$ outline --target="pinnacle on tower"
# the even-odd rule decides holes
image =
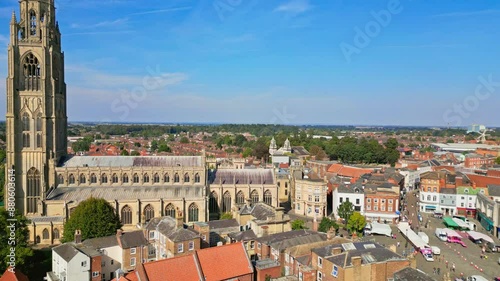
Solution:
[[[15,24],[17,23],[16,14],[14,10],[13,9],[12,14],[11,20],[10,24]]]

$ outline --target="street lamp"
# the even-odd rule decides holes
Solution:
[[[405,239],[406,237],[405,248],[406,253],[408,251],[407,247],[408,249],[408,229],[406,229],[406,235]]]

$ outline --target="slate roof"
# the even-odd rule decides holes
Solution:
[[[298,156],[306,156],[311,154],[302,146],[292,146],[292,153]]]
[[[229,219],[225,220],[216,220],[207,222],[207,223],[209,226],[210,230],[215,230],[220,229],[234,227],[238,227],[239,229],[239,224],[237,220],[235,219]]]
[[[500,197],[500,185],[496,185],[490,184],[492,185],[488,185],[488,195],[494,197]]]
[[[456,194],[457,192],[456,188],[441,188],[440,191],[441,194]]]
[[[40,217],[30,217],[31,222],[36,224],[37,223],[42,223],[59,222],[63,222],[65,218],[66,217],[60,216],[42,216]]]
[[[275,234],[263,237],[257,239],[258,242],[268,245],[275,249],[280,251],[284,249],[299,245],[317,242],[326,240],[326,234],[308,230],[298,230],[294,231],[291,231],[280,233]]]
[[[79,251],[74,247],[72,243],[67,243],[60,245],[53,248],[52,250],[56,253],[63,259],[67,262],[71,261],[73,257],[75,257],[81,251]]]
[[[96,248],[97,249],[107,248],[120,245],[118,243],[118,241],[116,235],[111,235],[113,236],[109,236],[97,238],[93,238],[85,240],[82,243],[87,246]]]
[[[404,260],[403,257],[376,243],[370,242],[358,242],[352,243],[337,244],[311,250],[319,256],[324,257],[332,263],[344,268],[347,267],[352,266],[351,259],[354,257],[362,257],[362,264],[366,264],[390,261],[391,260]],[[342,253],[336,255],[332,255],[332,248],[343,248]]]
[[[202,156],[71,156],[63,162],[60,166],[69,168],[78,167],[174,167],[178,166],[187,167],[203,167]]]
[[[182,241],[191,240],[199,237],[199,234],[190,229],[186,229],[182,226],[177,226],[176,220],[173,218],[168,216],[164,216],[166,217],[152,219],[146,226],[146,229],[151,230],[155,230],[159,232],[167,237],[174,242],[178,242]]]
[[[118,237],[118,238],[123,249],[127,249],[135,247],[143,246],[148,244],[148,242],[144,236],[142,229],[137,231],[127,232],[123,232],[121,236]]]
[[[48,195],[48,200],[58,200],[79,202],[91,197],[98,198],[102,198],[108,201],[119,200],[137,200],[138,198],[145,199],[172,198],[184,198],[188,199],[195,198],[199,198],[203,196],[204,186],[186,186],[111,186],[89,187],[67,187],[57,188]]]
[[[273,217],[275,216],[275,212],[274,208],[264,203],[256,203],[251,207],[250,207],[246,205],[241,208],[240,213],[242,215],[250,214],[251,215],[257,220],[267,220],[268,217]]]
[[[396,272],[395,272],[393,276],[395,281],[433,281],[436,280],[427,274],[417,269],[411,268],[412,267],[408,267]]]
[[[224,169],[222,170],[216,170],[212,172],[209,172],[209,176],[208,182],[211,184],[271,184],[275,184],[275,179],[272,169]]]
[[[246,241],[253,240],[257,239],[257,237],[253,231],[254,230],[249,229],[249,230],[231,233],[228,234],[228,236],[236,241]]]

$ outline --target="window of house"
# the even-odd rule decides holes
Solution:
[[[371,205],[367,205],[366,208],[366,210],[369,210],[367,211],[371,210]]]
[[[464,203],[461,203],[461,207],[464,207]]]
[[[183,243],[179,243],[178,246],[178,253],[182,253],[183,251]]]
[[[428,195],[427,197],[427,201],[431,201],[431,195]]]
[[[103,262],[101,262],[101,266],[104,267],[106,266],[106,264],[103,260]]]
[[[188,250],[190,251],[194,250],[194,241],[190,241],[188,244]]]
[[[367,198],[367,203],[371,203],[371,199],[369,198]]]
[[[258,249],[261,249],[261,243],[258,243],[257,245]]]
[[[349,197],[346,197],[346,202],[349,202]]]
[[[388,202],[389,204],[393,204],[393,199],[389,199]]]
[[[378,203],[378,199],[374,199],[373,203],[374,201],[374,203]]]
[[[343,197],[340,197],[339,200],[340,203],[344,202],[343,201]]]
[[[322,258],[320,257],[318,257],[318,267],[322,267]]]
[[[437,188],[435,186],[433,189],[433,192],[437,192]]]
[[[381,205],[381,211],[385,211],[385,205]]]
[[[317,281],[322,281],[322,272],[318,271],[317,276]]]
[[[255,248],[255,241],[251,241],[250,244],[250,248],[253,249]]]
[[[99,272],[98,271],[94,271],[93,273],[92,271],[92,277],[94,277],[94,278],[99,276]]]
[[[388,211],[391,212],[393,211],[393,209],[392,205],[390,206],[388,206]]]
[[[130,261],[130,266],[135,266],[136,264],[136,258],[134,257],[135,258],[131,258]]]
[[[315,202],[320,202],[320,196],[315,196]]]
[[[130,250],[130,254],[133,254],[131,255],[136,254],[136,248],[131,248]]]
[[[359,205],[360,203],[360,199],[356,199],[356,204]]]
[[[152,239],[155,237],[155,232],[153,231],[152,230],[149,234],[149,238]]]
[[[374,205],[376,206],[373,207],[374,211],[378,211],[378,206]]]
[[[81,264],[82,267],[86,267],[87,265],[87,261],[83,261]]]
[[[300,203],[297,203],[297,210],[300,210]]]
[[[465,188],[464,191],[464,193],[469,193],[469,192],[468,188]]]

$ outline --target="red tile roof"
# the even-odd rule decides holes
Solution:
[[[287,163],[280,163],[279,166],[279,168],[289,168],[289,164]]]
[[[144,267],[149,281],[166,281],[189,280],[202,280],[202,275],[194,253],[189,255],[171,258],[154,262],[145,263]]]
[[[28,277],[18,270],[13,269],[12,270],[10,266],[9,267],[0,278],[0,281],[29,281]]]
[[[477,187],[487,187],[487,185],[492,184],[496,185],[500,185],[500,177],[491,177],[473,174],[466,174],[467,177],[472,181],[476,188]]]
[[[209,248],[197,251],[198,258],[206,281],[213,281],[224,280],[254,273],[253,272],[253,268],[242,242],[215,247]]]
[[[354,178],[358,178],[365,174],[374,172],[373,171],[373,169],[365,169],[354,167],[346,166],[339,164],[332,164],[328,169],[328,173],[333,173],[339,176],[342,176]]]

